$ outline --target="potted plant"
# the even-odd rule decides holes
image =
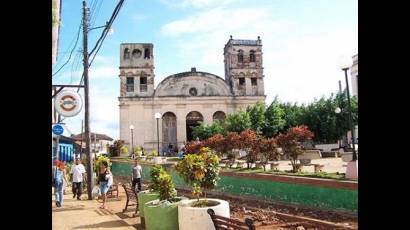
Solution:
[[[145,226],[144,204],[148,202],[159,198],[159,192],[158,194],[159,189],[159,185],[160,181],[159,178],[162,167],[157,165],[156,165],[151,168],[150,176],[151,180],[149,185],[149,189],[138,193],[139,214],[141,219],[141,224],[144,228]]]
[[[135,156],[140,157],[141,157],[142,153],[141,147],[138,145],[137,145],[134,150],[134,152]]]
[[[214,228],[213,222],[207,213],[207,208],[212,208],[216,214],[229,218],[230,216],[229,203],[226,201],[218,199],[210,199],[206,197],[206,191],[212,189],[216,186],[219,179],[219,157],[208,148],[201,148],[198,154],[187,154],[184,159],[175,166],[175,169],[187,184],[191,185],[192,189],[192,195],[197,199],[182,200],[178,208],[179,230],[189,230],[193,229],[198,230],[206,230]],[[204,199],[199,199],[202,194],[204,195]]]
[[[157,183],[155,185],[158,190],[159,194],[159,199],[158,199],[145,203],[144,208],[144,213],[145,225],[146,229],[159,230],[170,230],[168,229],[178,230],[178,205],[180,201],[188,198],[182,197],[177,197],[177,192],[171,177],[160,165],[154,169],[158,171],[157,177],[155,178]]]

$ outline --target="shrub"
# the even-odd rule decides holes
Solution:
[[[216,186],[219,179],[219,157],[208,148],[201,148],[198,154],[187,154],[183,160],[178,163],[175,167],[176,170],[186,183],[192,185],[192,195],[197,198],[199,203],[200,194],[201,196],[204,189],[204,195],[206,199],[206,190],[212,190]]]

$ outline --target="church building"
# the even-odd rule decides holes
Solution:
[[[231,37],[223,49],[225,73],[224,78],[192,67],[190,71],[173,74],[167,77],[154,87],[155,76],[154,69],[154,46],[150,43],[121,43],[120,48],[120,95],[119,99],[120,117],[120,139],[125,141],[128,146],[132,144],[141,146],[148,151],[156,150],[158,141],[160,151],[169,145],[180,146],[183,142],[195,139],[192,133],[192,128],[203,122],[209,124],[216,120],[225,119],[227,114],[243,109],[257,102],[265,100],[263,67],[262,41],[258,35],[257,40],[239,40]]]

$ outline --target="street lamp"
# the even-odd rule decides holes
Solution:
[[[353,149],[353,152],[352,161],[351,161],[355,166],[354,170],[357,170],[356,165],[357,157],[355,145],[355,137],[354,130],[355,132],[354,126],[352,120],[352,114],[351,103],[350,99],[349,86],[347,72],[349,68],[350,68],[352,64],[352,60],[346,56],[341,56],[338,61],[339,66],[345,74],[346,88],[348,102],[349,120],[349,125],[351,129]]]
[[[338,106],[335,110],[335,113],[338,114],[342,111],[341,110]]]
[[[162,116],[161,113],[157,113],[159,112],[155,113],[155,116],[154,116],[157,122],[157,150],[158,156],[160,152],[159,151],[159,120]]]
[[[131,132],[131,143],[132,155],[134,153],[134,149],[133,138],[133,134],[134,126],[132,125],[130,125],[129,128]]]

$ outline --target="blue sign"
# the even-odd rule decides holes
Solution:
[[[53,126],[52,130],[53,134],[57,135],[61,135],[64,131],[64,129],[61,125],[57,124]]]

